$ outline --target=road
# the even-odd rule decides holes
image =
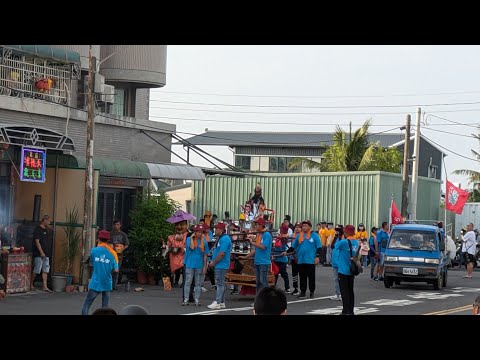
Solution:
[[[359,275],[355,281],[355,314],[385,315],[469,315],[475,298],[480,294],[480,271],[475,270],[473,279],[462,278],[466,271],[456,269],[449,272],[447,288],[435,291],[431,285],[420,283],[406,283],[386,290],[382,282],[375,282],[369,279],[369,272]],[[209,310],[206,306],[214,300],[214,291],[209,291],[201,295],[202,307],[187,306],[181,307],[181,288],[170,291],[164,291],[161,286],[142,286],[146,291],[136,292],[115,291],[111,293],[110,306],[117,310],[129,304],[136,304],[145,307],[151,314],[162,315],[251,315],[253,296],[230,295],[230,290],[227,291],[226,300],[227,309]],[[79,315],[87,293],[58,293],[48,294],[41,291],[26,294],[10,295],[0,302],[0,315],[11,314],[38,315]],[[333,315],[341,313],[341,302],[328,299],[334,294],[333,278],[331,268],[318,266],[316,270],[317,277],[315,299],[300,299],[288,294],[288,314],[299,315]],[[94,310],[101,304],[98,297],[90,311]],[[279,286],[283,288],[283,280],[279,279]]]

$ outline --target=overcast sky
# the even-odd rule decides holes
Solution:
[[[373,121],[372,132],[383,131],[404,125],[406,113],[410,113],[414,125],[416,105],[435,105],[421,107],[426,113],[425,122],[422,126],[422,134],[448,149],[473,159],[470,149],[480,150],[478,141],[470,136],[478,130],[470,124],[480,124],[480,46],[168,46],[167,83],[165,87],[151,91],[150,120],[176,124],[179,135],[188,137],[208,130],[238,131],[333,132],[337,123],[347,129],[350,120],[356,127],[370,117]],[[453,170],[461,168],[480,170],[478,163],[447,152],[446,164],[449,180],[467,185],[466,178],[450,174]],[[223,160],[233,163],[233,154],[227,147],[202,147]],[[207,162],[191,153],[191,160],[196,165],[212,167]],[[173,150],[184,156],[186,151],[177,145]],[[254,106],[233,106],[205,105],[204,103],[230,105],[234,104]],[[172,161],[182,163],[177,157],[172,156]],[[441,131],[448,131],[459,135],[446,134]],[[469,125],[457,125],[446,120]]]

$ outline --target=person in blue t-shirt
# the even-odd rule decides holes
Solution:
[[[359,241],[355,239],[355,227],[352,225],[346,225],[343,230],[346,238],[335,243],[335,250],[338,251],[338,271],[340,290],[342,299],[343,307],[342,315],[354,315],[354,275],[351,274],[350,267],[352,256],[354,257],[358,255],[358,251],[360,246]]]
[[[369,252],[371,271],[371,280],[374,280],[377,275],[375,271],[376,271],[377,265],[376,267],[378,257],[379,257],[378,245],[376,237],[377,236],[378,228],[374,227],[372,227],[371,231],[371,235],[369,239]]]
[[[206,272],[207,254],[209,252],[208,243],[205,235],[204,234],[207,226],[198,224],[194,228],[194,234],[186,239],[186,250],[184,262],[185,266],[184,298],[182,303],[182,307],[188,305],[188,298],[185,294],[189,294],[190,287],[193,281],[195,282],[194,291],[194,300],[195,306],[201,306],[199,301],[201,290],[201,286]]]
[[[216,297],[212,304],[208,305],[208,308],[216,310],[226,308],[225,301],[225,275],[230,266],[230,260],[232,248],[232,243],[229,235],[226,234],[226,223],[220,222],[215,225],[215,235],[217,240],[213,248],[212,260],[208,266],[215,269]]]
[[[292,245],[296,252],[300,279],[300,292],[299,299],[306,298],[307,279],[310,293],[310,298],[314,298],[315,284],[315,267],[319,262],[319,258],[321,255],[322,244],[318,233],[312,231],[312,224],[310,220],[306,220],[302,222],[302,231],[296,237]]]
[[[110,239],[110,232],[103,230],[98,233],[98,246],[92,249],[90,255],[93,265],[93,274],[88,286],[89,290],[82,309],[82,315],[88,315],[91,306],[98,295],[102,293],[102,308],[108,307],[110,293],[112,290],[112,272],[118,272],[118,263],[112,253],[107,244]]]
[[[244,258],[247,259],[254,257],[254,265],[256,280],[256,292],[258,293],[262,287],[268,286],[268,274],[271,264],[271,253],[273,240],[271,234],[266,229],[266,220],[262,217],[258,217],[255,221],[257,235],[255,240],[249,239],[253,250]]]
[[[377,267],[377,277],[373,279],[379,281],[383,281],[383,269],[384,265],[385,251],[387,246],[389,235],[388,233],[389,229],[388,222],[383,222],[381,229],[377,231],[376,237],[378,245],[379,251],[379,257]]]
[[[338,250],[335,249],[335,245],[337,241],[343,240],[343,225],[337,224],[335,228],[335,235],[330,246],[332,248],[331,255],[331,261],[332,269],[334,277],[335,291],[335,296],[330,297],[331,300],[342,301],[339,282],[338,275]]]
[[[278,275],[280,274],[284,280],[285,288],[285,293],[291,293],[288,274],[286,269],[287,269],[288,258],[287,253],[288,248],[287,244],[288,238],[288,232],[289,228],[287,224],[283,224],[280,228],[280,233],[279,237],[275,240],[275,245],[272,251],[275,263],[279,269],[279,274],[275,274],[275,287],[278,280]]]

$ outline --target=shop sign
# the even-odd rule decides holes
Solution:
[[[22,147],[21,159],[20,170],[20,180],[28,182],[37,182],[44,183],[46,179],[45,180],[46,160],[46,149]]]

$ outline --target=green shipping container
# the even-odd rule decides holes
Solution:
[[[326,173],[311,175],[258,177],[240,178],[220,176],[207,177],[205,181],[194,181],[192,188],[192,211],[195,216],[201,217],[207,209],[218,215],[218,219],[223,219],[225,211],[229,211],[231,219],[238,219],[241,210],[240,206],[250,197],[257,183],[261,183],[263,196],[267,207],[275,210],[275,228],[278,228],[286,214],[291,215],[293,222],[310,219],[314,225],[322,220],[345,224],[355,224],[364,223],[367,228],[380,225],[382,221],[388,221],[389,209],[392,195],[400,211],[401,207],[402,178],[400,174],[380,172],[346,172],[344,173]],[[438,220],[442,181],[419,177],[417,208],[417,218],[424,220]]]

